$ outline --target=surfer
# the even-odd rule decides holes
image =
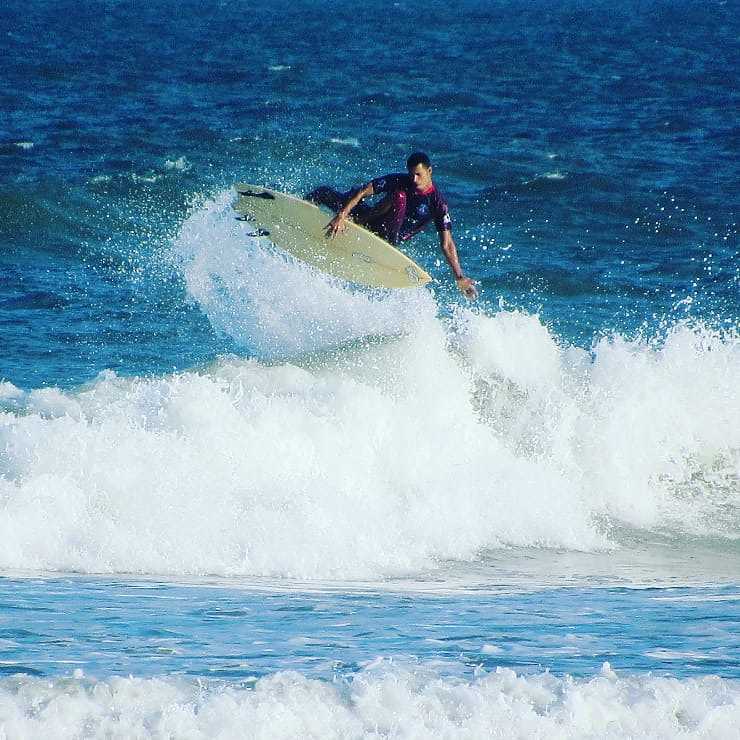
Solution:
[[[451,220],[447,203],[432,181],[432,166],[429,158],[424,152],[415,152],[407,159],[407,173],[392,173],[377,178],[344,194],[328,186],[321,186],[307,195],[306,199],[334,210],[336,215],[327,226],[327,235],[331,237],[345,230],[348,217],[394,245],[411,238],[422,231],[432,219],[439,235],[441,248],[452,271],[458,288],[468,299],[473,300],[477,297],[475,282],[465,276],[460,265],[456,247],[451,231]],[[384,198],[373,207],[362,202],[365,198],[379,194],[385,194]]]

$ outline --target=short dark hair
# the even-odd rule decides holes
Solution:
[[[426,153],[418,151],[411,154],[408,158],[406,164],[408,170],[414,169],[417,165],[421,164],[428,168],[432,167],[430,159]]]

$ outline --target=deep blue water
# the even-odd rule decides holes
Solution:
[[[344,187],[401,166],[409,149],[424,148],[434,157],[438,184],[450,199],[463,265],[482,283],[484,300],[495,306],[499,299],[540,313],[563,337],[588,345],[598,332],[647,330],[690,316],[720,327],[738,322],[737,223],[738,197],[738,20],[732,3],[567,3],[466,2],[451,13],[446,4],[391,3],[347,8],[321,3],[148,3],[8,3],[3,12],[0,148],[0,214],[3,276],[0,315],[7,343],[0,374],[23,387],[78,383],[109,367],[131,373],[188,366],[230,348],[186,301],[182,285],[164,258],[168,236],[177,229],[195,195],[219,192],[240,179],[257,180],[298,192],[325,181]],[[413,254],[443,280],[431,233]]]
[[[346,4],[317,0],[257,2],[6,0],[0,11],[0,669],[0,736],[109,736],[114,722],[121,736],[241,737],[245,727],[282,737],[430,736],[479,737],[497,731],[525,736],[736,737],[740,727],[738,573],[740,569],[740,299],[737,220],[740,207],[740,16],[736,2],[478,0]],[[322,278],[246,237],[232,218],[228,192],[236,181],[254,182],[300,194],[324,182],[343,189],[399,168],[416,148],[431,154],[436,184],[449,200],[461,263],[482,292],[474,307],[457,295],[431,231],[410,243],[408,253],[434,275],[433,293],[378,295]]]

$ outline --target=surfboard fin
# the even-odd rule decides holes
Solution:
[[[253,190],[239,190],[238,192],[240,196],[247,197],[252,197],[259,198],[267,200],[275,200],[275,196],[271,193],[267,191],[257,192]]]

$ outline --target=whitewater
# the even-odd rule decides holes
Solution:
[[[498,305],[440,311],[433,292],[365,292],[318,273],[250,237],[230,213],[230,194],[224,193],[194,207],[172,244],[170,258],[182,273],[190,295],[219,330],[248,345],[251,357],[227,356],[207,365],[172,374],[123,377],[109,370],[79,387],[23,390],[6,381],[0,388],[0,505],[0,567],[8,574],[3,590],[29,618],[21,632],[6,629],[4,671],[15,675],[0,681],[0,732],[2,737],[241,737],[248,726],[252,737],[734,737],[740,722],[740,686],[735,679],[614,672],[606,658],[634,661],[608,640],[614,609],[641,612],[674,598],[691,635],[695,619],[728,619],[696,614],[694,604],[737,605],[738,516],[740,342],[736,333],[681,321],[652,337],[603,336],[588,349],[563,342],[536,315]],[[727,626],[704,646],[679,629],[656,640],[625,624],[622,639],[643,641],[639,660],[732,667],[737,640]],[[525,649],[514,634],[490,633],[491,623],[511,620],[523,598],[564,620],[574,602],[542,593],[568,584],[585,611],[608,616],[582,623],[578,641],[553,646],[546,626],[532,622]],[[407,635],[391,646],[367,599],[391,616],[411,596],[429,634],[417,642],[402,610],[393,622]],[[77,607],[53,629],[37,610],[36,582],[52,585],[52,611],[73,599]],[[111,627],[148,635],[134,657],[111,651]],[[333,622],[279,627],[287,611],[326,613]],[[463,608],[468,635],[429,630]],[[79,609],[117,615],[114,624],[86,623]],[[25,665],[55,664],[68,675],[50,680]],[[495,594],[514,600],[492,616],[486,599]],[[197,670],[188,644],[210,641]],[[563,674],[537,671],[546,655],[562,664]],[[134,660],[138,677],[105,675]],[[240,639],[228,645],[220,635],[225,621]],[[514,668],[527,654],[533,668],[522,674]],[[134,590],[134,597],[121,605],[121,588]],[[144,593],[158,605],[148,612],[141,600]],[[246,617],[254,632],[236,626]]]
[[[667,678],[621,679],[605,663],[600,674],[585,682],[562,679],[546,674],[526,680],[505,668],[474,682],[443,682],[432,672],[378,665],[360,674],[349,684],[329,685],[288,672],[258,681],[251,690],[151,679],[118,678],[96,683],[79,678],[53,684],[22,678],[10,688],[0,689],[0,702],[8,707],[7,736],[58,736],[62,730],[67,736],[143,737],[242,738],[247,727],[251,738],[306,737],[343,738],[427,737],[576,738],[671,737],[728,738],[735,736],[740,716],[740,692],[734,693],[718,679],[691,680],[683,683]]]
[[[0,479],[4,515],[0,524],[1,568],[80,572],[358,579],[412,575],[450,561],[476,561],[487,551],[521,546],[599,553],[658,536],[715,543],[737,558],[740,514],[735,494],[740,464],[740,343],[737,334],[678,324],[659,339],[603,337],[589,351],[559,342],[537,316],[506,309],[491,312],[463,307],[442,318],[430,293],[367,296],[253,244],[249,249],[224,197],[193,214],[175,244],[191,293],[216,325],[238,337],[249,335],[252,350],[264,359],[225,358],[205,367],[165,376],[121,377],[110,371],[79,388],[22,391],[6,381],[1,390],[0,444],[5,451]]]

